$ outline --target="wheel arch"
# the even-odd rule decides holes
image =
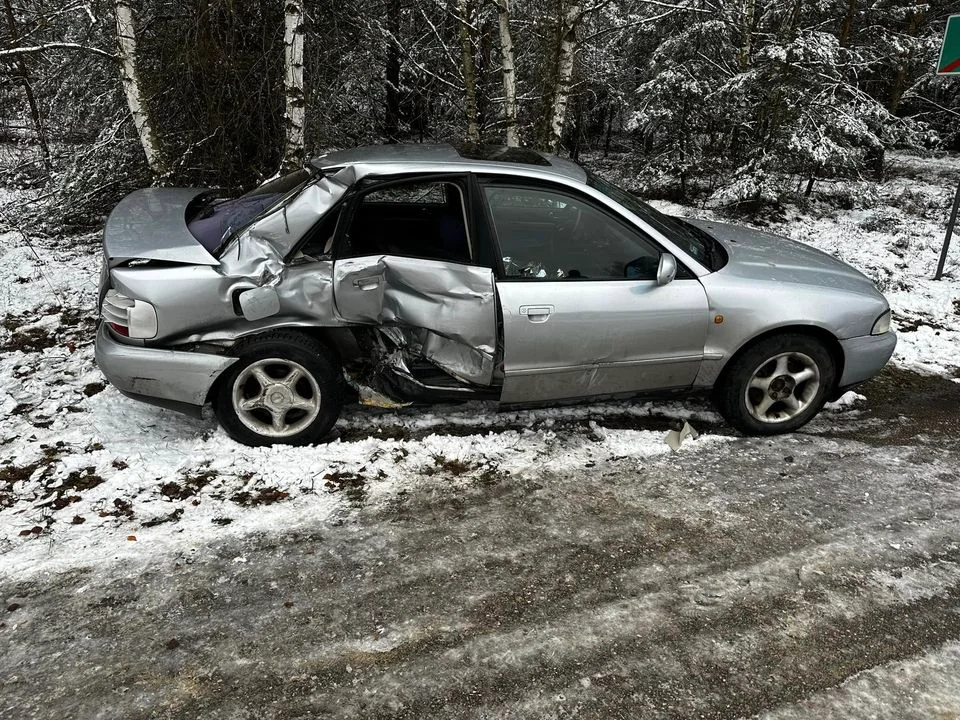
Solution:
[[[735,366],[737,360],[758,343],[775,336],[787,334],[796,334],[809,336],[821,342],[829,353],[835,365],[835,372],[834,387],[830,389],[831,394],[835,389],[843,373],[845,358],[842,346],[838,338],[829,330],[820,326],[803,324],[790,324],[768,329],[744,341],[725,361],[717,376],[715,386],[724,382],[731,368]]]
[[[303,335],[319,342],[325,347],[330,350],[341,366],[358,356],[361,352],[351,328],[347,327],[296,326],[286,327],[282,326],[269,328],[237,338],[234,347],[243,341],[254,339],[260,336],[280,331],[288,332]],[[220,372],[211,384],[206,394],[205,403],[211,403],[218,393],[224,377],[228,373]]]

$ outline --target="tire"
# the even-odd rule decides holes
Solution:
[[[303,334],[287,331],[272,331],[239,341],[230,352],[240,358],[221,377],[214,398],[214,408],[221,427],[236,441],[251,446],[260,446],[277,444],[306,445],[322,441],[338,418],[343,404],[343,382],[339,363],[334,354],[320,342]]]
[[[812,336],[793,333],[785,333],[762,339],[734,359],[724,371],[714,390],[714,400],[720,413],[735,428],[748,435],[771,435],[792,432],[809,422],[822,408],[836,382],[836,363],[824,344]]]

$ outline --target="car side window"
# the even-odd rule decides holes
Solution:
[[[660,254],[659,248],[639,231],[576,195],[544,188],[484,184],[484,191],[499,241],[506,278],[538,280],[603,280],[620,279],[655,280]]]
[[[373,188],[360,197],[354,208],[350,224],[345,233],[344,256],[351,257],[381,254],[414,257],[470,264],[472,257],[464,191],[460,184],[449,180],[416,180]]]

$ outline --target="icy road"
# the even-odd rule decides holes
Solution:
[[[555,422],[539,435],[550,455],[506,474],[445,458],[418,479],[374,498],[376,480],[336,479],[325,493],[337,502],[313,520],[276,511],[281,502],[261,508],[279,524],[206,536],[201,544],[116,555],[101,543],[98,556],[19,571],[0,580],[6,610],[0,630],[0,717],[443,718],[532,718],[851,717],[912,718],[953,717],[960,709],[960,497],[955,413],[960,385],[893,370],[865,390],[867,399],[836,408],[798,435],[770,440],[735,438],[704,421],[706,436],[670,453],[618,455],[609,436],[629,432],[661,439],[664,421],[655,418]],[[384,428],[383,446],[403,450],[402,430]],[[490,429],[485,438],[510,445],[516,429]],[[176,522],[151,529],[176,537]],[[464,435],[449,424],[433,431]]]
[[[917,171],[850,196],[876,199],[874,205],[793,218],[776,229],[839,256],[875,278],[890,298],[900,339],[892,367],[856,395],[850,394],[795,436],[761,440],[736,437],[703,402],[610,404],[499,414],[482,405],[395,413],[347,412],[333,442],[312,448],[246,448],[232,443],[210,420],[196,421],[127,400],[103,383],[90,351],[98,268],[97,237],[34,239],[0,230],[0,719],[57,718],[598,718],[873,718],[939,720],[960,717],[960,288],[955,250],[946,281],[931,282],[956,172],[922,159],[898,157]],[[672,454],[663,441],[669,424],[688,419],[702,434]]]

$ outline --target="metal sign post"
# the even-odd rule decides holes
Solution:
[[[937,75],[949,75],[960,76],[960,15],[951,15],[947,19],[937,71]]]
[[[946,232],[934,280],[940,280],[942,276],[945,263],[952,235],[956,222],[958,214],[958,209],[960,209],[960,183],[958,183],[957,191],[954,200],[950,217],[947,225]]]
[[[960,77],[960,15],[951,15],[947,19],[937,70],[937,75],[951,75]],[[934,280],[941,280],[953,230],[955,226],[960,205],[960,183],[958,186],[946,232]]]

